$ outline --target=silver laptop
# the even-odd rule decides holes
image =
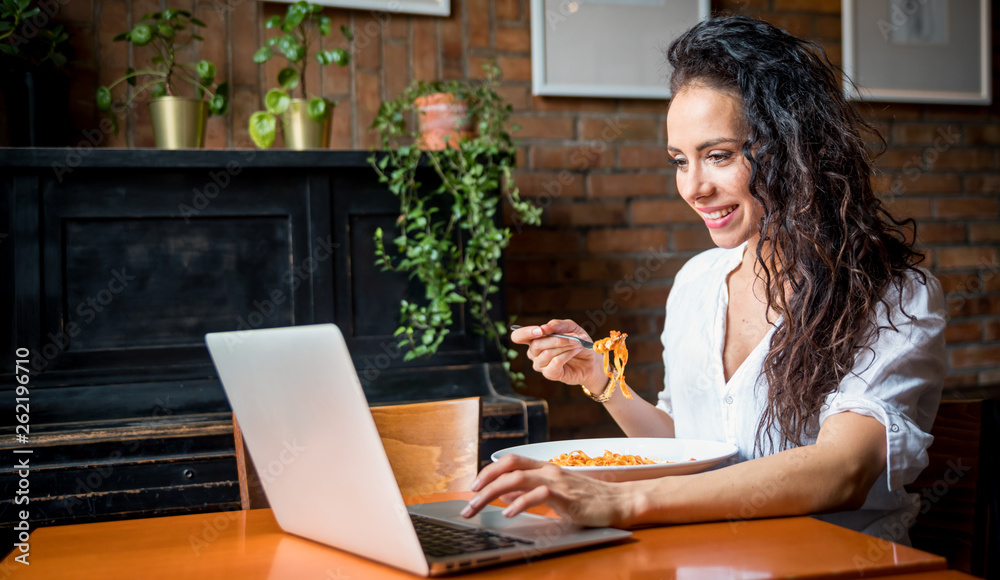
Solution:
[[[506,518],[492,505],[470,520],[459,515],[464,500],[405,506],[343,337],[335,324],[318,325],[207,334],[206,342],[278,523],[284,531],[423,576],[445,574],[507,562],[532,560],[543,554],[622,540],[632,532],[609,528],[581,528],[556,519],[527,514]]]

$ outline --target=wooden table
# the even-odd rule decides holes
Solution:
[[[414,578],[408,574],[280,531],[270,510],[250,510],[40,528],[31,535],[30,567],[13,562],[14,552],[0,566],[0,578],[41,578],[108,579],[127,578],[241,579],[272,578],[339,580]],[[947,562],[941,557],[877,539],[805,516],[730,523],[725,522],[640,529],[629,542],[480,571],[458,577],[538,579],[561,578],[625,578],[636,580],[705,578],[856,577],[944,570]],[[468,492],[410,498],[410,503],[472,497]]]

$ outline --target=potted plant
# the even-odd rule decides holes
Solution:
[[[395,334],[407,350],[404,360],[434,355],[453,322],[453,308],[464,305],[482,332],[504,358],[503,366],[515,384],[521,382],[523,375],[511,372],[510,363],[517,351],[505,347],[501,338],[507,333],[508,320],[494,320],[496,310],[491,302],[503,277],[500,259],[511,238],[511,230],[501,225],[499,212],[504,199],[512,205],[514,219],[520,223],[538,225],[541,209],[520,198],[514,182],[515,145],[507,129],[511,109],[496,92],[501,73],[495,65],[486,65],[486,80],[480,83],[438,82],[414,82],[395,99],[382,104],[371,128],[379,134],[382,151],[373,151],[369,161],[381,180],[401,202],[396,234],[392,239],[395,257],[387,249],[381,228],[375,231],[376,259],[383,269],[407,273],[424,287],[423,300],[403,300],[400,305],[401,324]],[[407,119],[418,107],[417,103],[447,105],[440,109],[463,110],[454,103],[463,101],[465,116],[431,127],[433,135],[424,135],[407,127]],[[423,188],[417,177],[418,168],[429,166],[441,183],[437,187]],[[450,99],[425,97],[445,93]],[[474,131],[466,130],[471,121]]]
[[[269,148],[274,142],[276,135],[277,115],[281,115],[285,148],[298,150],[328,147],[333,109],[337,102],[318,96],[310,96],[306,88],[306,72],[312,46],[320,36],[325,37],[331,33],[331,19],[322,14],[323,6],[300,1],[289,6],[284,16],[273,16],[264,23],[267,29],[279,28],[282,34],[271,38],[254,55],[254,61],[260,64],[267,62],[277,50],[289,63],[279,72],[277,81],[280,87],[269,91],[265,97],[266,110],[254,113],[249,119],[249,134],[259,148]],[[338,49],[316,51],[315,58],[323,67],[330,64],[345,66],[351,61],[347,50]],[[354,36],[346,26],[341,26],[340,31],[350,43]],[[297,87],[301,98],[292,98],[291,94]]]
[[[0,83],[3,90],[7,117],[9,144],[13,146],[61,146],[66,144],[69,132],[68,105],[69,79],[62,67],[66,64],[69,35],[61,24],[54,23],[54,4],[46,5],[45,11],[30,0],[1,0],[0,5]]]
[[[146,14],[130,31],[119,34],[112,40],[129,42],[135,46],[148,46],[156,53],[151,60],[151,67],[136,70],[129,67],[124,75],[108,86],[99,87],[96,93],[97,106],[101,111],[112,112],[112,100],[111,89],[125,81],[135,89],[122,105],[123,109],[129,109],[133,101],[148,90],[152,98],[149,104],[156,146],[165,149],[200,148],[204,145],[205,125],[209,115],[224,115],[228,108],[228,83],[215,84],[216,66],[208,60],[201,60],[197,63],[181,63],[176,60],[176,48],[203,38],[193,32],[181,34],[192,26],[207,27],[204,23],[185,10],[167,9],[160,12]],[[195,96],[183,96],[178,88],[188,85]],[[110,116],[117,132],[117,115],[120,111]]]

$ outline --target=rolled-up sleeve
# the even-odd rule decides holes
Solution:
[[[842,380],[838,390],[828,396],[820,414],[820,426],[828,416],[844,412],[852,412],[875,418],[886,428],[886,481],[891,492],[915,480],[928,463],[927,450],[933,440],[929,433],[939,405],[945,372],[945,353],[944,334],[946,315],[943,293],[939,282],[926,271],[926,283],[919,276],[910,275],[905,284],[901,298],[893,286],[889,290],[890,303],[894,305],[892,319],[896,329],[891,328],[884,307],[879,318],[881,329],[874,344],[859,353],[853,372]]]

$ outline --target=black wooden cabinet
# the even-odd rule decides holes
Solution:
[[[373,229],[392,229],[399,207],[366,163],[367,152],[210,151],[0,149],[0,333],[0,447],[6,459],[0,465],[0,521],[8,529],[14,520],[13,448],[31,448],[30,509],[34,525],[239,508],[230,413],[202,339],[206,332],[334,322],[343,330],[371,404],[478,395],[484,398],[482,460],[496,449],[546,438],[545,402],[516,395],[492,352],[462,314],[434,359],[405,363],[393,337],[400,299],[415,292],[406,277],[381,271],[374,265]],[[18,348],[30,350],[30,432],[27,446],[14,439],[14,365]]]

